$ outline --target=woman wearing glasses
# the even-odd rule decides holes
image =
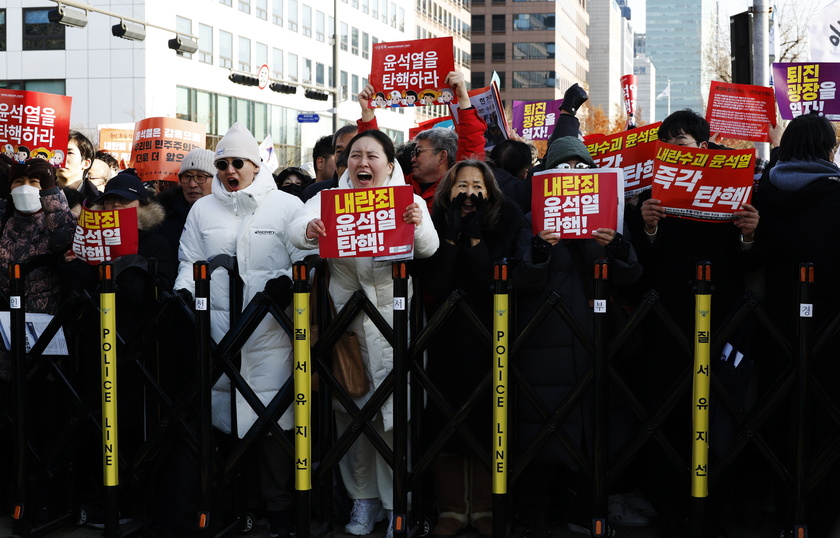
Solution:
[[[256,293],[264,290],[280,308],[287,308],[291,300],[291,269],[293,262],[303,258],[303,253],[291,245],[286,233],[297,210],[302,207],[302,202],[294,196],[278,190],[270,170],[261,162],[258,143],[252,134],[240,123],[235,123],[216,146],[214,163],[217,173],[212,180],[211,193],[197,200],[190,211],[181,238],[179,255],[180,265],[175,287],[194,294],[193,263],[223,254],[237,257],[238,273],[244,284],[243,305],[247,305]],[[291,374],[292,345],[288,337],[272,316],[266,316],[242,348],[240,374],[266,406]],[[268,436],[259,442],[260,487],[266,506],[273,536],[287,535],[292,528],[291,507],[292,498],[289,479],[292,468],[291,458]],[[232,431],[230,380],[225,374],[213,388],[213,426],[224,432],[242,438],[258,417],[239,391],[235,392],[236,431]],[[213,273],[211,281],[211,337],[218,342],[229,331],[230,279],[220,267]],[[292,413],[287,411],[278,422],[282,429],[290,430],[293,425]]]

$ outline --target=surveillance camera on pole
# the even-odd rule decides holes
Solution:
[[[142,41],[146,38],[145,26],[129,22],[122,20],[119,24],[112,26],[112,34],[116,37],[120,37],[124,39],[135,41]]]
[[[59,23],[68,26],[82,28],[86,27],[88,22],[87,15],[87,11],[83,10],[70,9],[66,6],[59,4],[56,9],[48,11],[48,19],[50,22]]]
[[[196,40],[178,34],[175,38],[169,40],[168,44],[169,48],[178,52],[191,54],[198,51],[198,44]]]

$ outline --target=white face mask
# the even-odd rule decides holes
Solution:
[[[26,214],[32,214],[42,209],[40,194],[40,189],[29,185],[22,185],[11,190],[11,194],[15,208],[20,212]]]

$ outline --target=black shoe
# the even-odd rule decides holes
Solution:
[[[268,512],[267,517],[269,524],[269,532],[271,538],[289,538],[294,535],[294,521],[291,510],[286,510],[282,511]]]

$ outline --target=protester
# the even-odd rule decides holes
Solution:
[[[489,155],[489,162],[493,168],[494,175],[502,193],[515,201],[524,213],[530,212],[531,206],[531,180],[529,172],[533,165],[532,148],[524,142],[513,140],[505,140],[494,146]]]
[[[328,135],[318,139],[314,145],[312,154],[313,158],[313,165],[315,173],[314,181],[315,183],[332,180],[335,175],[335,157],[333,147],[333,136]]]
[[[103,190],[107,182],[119,172],[119,167],[115,158],[109,153],[101,151],[97,151],[88,173],[88,178],[98,190]]]
[[[335,132],[332,138],[332,143],[333,159],[336,165],[335,175],[330,179],[317,181],[305,189],[301,197],[302,201],[306,202],[321,190],[328,188],[334,188],[338,185],[338,181],[343,172],[338,165],[342,155],[349,142],[358,132],[357,126],[353,125],[344,125]]]
[[[300,198],[306,187],[313,183],[313,179],[304,169],[297,167],[289,167],[279,172],[275,177],[275,182],[278,188],[283,191]]]
[[[350,521],[345,528],[346,534],[369,535],[375,524],[386,517],[393,519],[393,471],[365,436],[360,436],[340,461],[339,467],[348,495],[354,502]],[[370,257],[327,259],[331,277],[329,291],[337,310],[344,306],[354,292],[361,289],[385,319],[391,320],[394,304],[391,263],[376,262]],[[339,188],[359,189],[404,184],[402,172],[396,160],[393,142],[379,130],[360,131],[347,146],[348,168],[339,181]],[[356,406],[362,407],[393,368],[393,348],[366,314],[355,318],[350,328],[357,334],[371,387],[368,394],[355,399]],[[326,229],[320,217],[321,197],[320,193],[307,202],[289,229],[295,246],[307,249],[316,249],[320,240],[335,231]],[[414,201],[400,214],[404,222],[414,225],[414,256],[421,259],[431,256],[438,247],[438,240],[422,199],[415,195]],[[372,423],[375,431],[391,446],[393,434],[393,397],[389,397]],[[335,406],[336,425],[340,433],[349,427],[352,418],[339,406]],[[389,523],[388,537],[392,536],[393,526]]]
[[[291,265],[304,256],[289,241],[292,218],[302,204],[296,197],[277,190],[270,171],[262,164],[256,139],[243,125],[236,122],[218,143],[215,152],[217,173],[212,182],[212,193],[196,201],[189,213],[181,240],[179,272],[175,287],[194,294],[193,263],[222,254],[236,256],[239,275],[244,283],[243,300],[246,305],[259,291],[264,290],[280,308],[287,309],[291,300]],[[240,374],[266,406],[291,375],[292,347],[289,338],[272,316],[266,316],[242,348]],[[291,483],[292,459],[272,436],[266,436],[259,442],[260,490],[265,501],[272,536],[288,536],[293,527]],[[257,415],[239,391],[234,392],[229,378],[225,373],[213,388],[213,425],[223,432],[242,438],[255,422]],[[235,292],[222,268],[213,273],[210,294],[212,338],[218,342],[231,326],[230,295]],[[293,423],[291,409],[278,420],[282,430],[291,430]],[[231,399],[235,405],[237,431],[231,431]]]
[[[68,187],[78,190],[84,194],[86,202],[90,202],[102,193],[87,177],[95,155],[95,149],[89,139],[79,132],[70,130],[69,135],[67,150],[63,167],[57,168],[56,175],[58,187]]]

